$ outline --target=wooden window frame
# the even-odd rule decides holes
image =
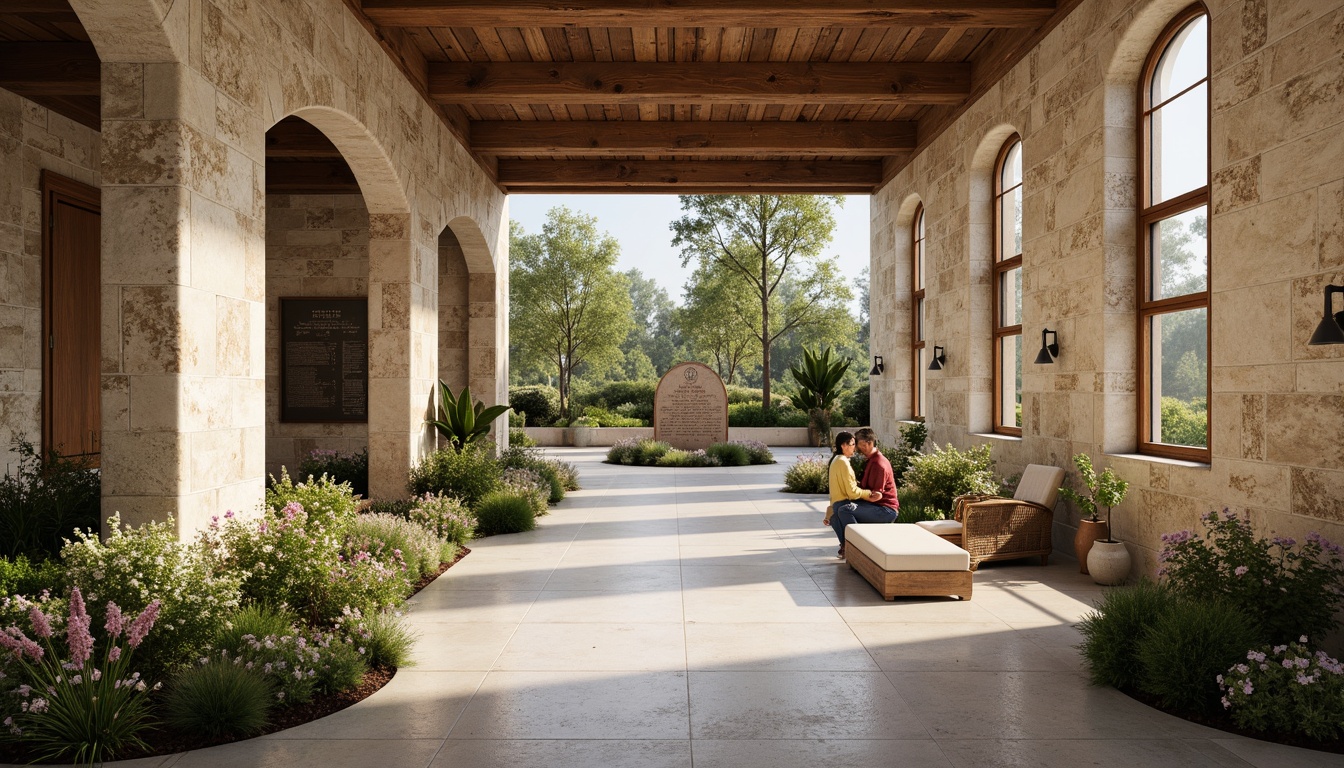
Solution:
[[[1193,3],[1171,19],[1150,49],[1141,72],[1138,90],[1137,158],[1136,308],[1137,359],[1136,364],[1138,452],[1142,454],[1209,464],[1212,456],[1212,332],[1211,299],[1213,240],[1209,178],[1212,138],[1206,129],[1206,177],[1204,186],[1150,206],[1152,167],[1150,117],[1153,112],[1204,83],[1206,92],[1206,126],[1211,126],[1211,62],[1212,22],[1207,9],[1202,3]],[[1152,346],[1148,329],[1153,317],[1194,309],[1205,309],[1206,316],[1206,447],[1171,445],[1153,440],[1151,378],[1153,373]],[[1154,224],[1202,206],[1208,211],[1206,246],[1206,284],[1203,292],[1152,300],[1150,230]],[[1177,34],[1200,16],[1205,17],[1207,41],[1204,78],[1156,106],[1150,104],[1152,80],[1158,64]]]
[[[992,233],[993,240],[992,249],[993,258],[991,288],[992,298],[991,336],[992,342],[993,417],[992,428],[993,433],[1019,437],[1023,434],[1020,426],[1004,424],[1005,418],[1003,411],[1003,389],[1007,384],[1003,375],[1001,347],[1004,340],[1015,336],[1022,337],[1022,324],[1002,325],[1004,279],[1011,271],[1022,267],[1022,254],[1018,253],[1008,259],[1003,258],[1002,248],[1004,223],[1001,213],[1001,201],[1004,196],[1024,185],[1021,179],[1014,188],[1003,189],[1003,170],[1009,153],[1014,145],[1021,145],[1021,136],[1015,133],[1005,141],[1000,150],[994,166]]]
[[[926,297],[925,276],[926,271],[925,256],[925,211],[922,202],[917,205],[911,225],[912,293],[911,359],[912,363],[912,396],[911,415],[913,420],[922,421],[927,417],[921,406],[921,400],[926,398],[926,373],[922,353],[926,346],[925,330],[920,318]]]

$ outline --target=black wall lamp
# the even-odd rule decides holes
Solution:
[[[939,371],[943,369],[946,358],[944,347],[935,345],[933,349],[932,360],[931,364],[927,367],[929,371]]]
[[[1323,318],[1308,342],[1309,345],[1319,345],[1344,344],[1344,311],[1332,314],[1332,295],[1337,293],[1344,294],[1344,286],[1328,285],[1324,289],[1324,307]]]
[[[1059,354],[1059,346],[1056,332],[1048,329],[1043,329],[1042,334],[1042,347],[1035,360],[1035,364],[1052,364]],[[1053,339],[1052,343],[1047,344],[1047,335]]]
[[[883,374],[884,370],[883,356],[874,356],[874,363],[870,372],[870,376],[878,376]]]

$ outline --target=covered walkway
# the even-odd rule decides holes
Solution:
[[[561,449],[556,452],[579,465],[585,490],[572,494],[530,533],[489,538],[414,600],[410,619],[421,633],[416,667],[401,670],[383,691],[337,715],[263,738],[183,755],[139,761],[134,765],[185,768],[236,766],[588,768],[890,766],[907,768],[1009,766],[1338,767],[1344,758],[1240,738],[1162,714],[1113,691],[1089,686],[1080,668],[1073,625],[1102,592],[1067,559],[1043,568],[1029,562],[988,564],[976,575],[974,600],[881,600],[873,589],[834,557],[834,536],[819,524],[824,501],[778,492],[794,449],[779,449],[775,466],[707,470],[641,469],[603,465],[601,449]]]

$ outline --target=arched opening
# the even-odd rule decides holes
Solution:
[[[458,217],[449,222],[438,237],[438,332],[439,378],[456,392],[465,386],[470,387],[473,397],[489,405],[507,402],[507,355],[496,320],[501,306],[500,291],[492,256],[478,226],[470,218]],[[495,433],[497,445],[506,445],[507,432],[497,426]]]

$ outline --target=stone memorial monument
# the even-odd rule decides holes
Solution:
[[[660,380],[655,393],[653,423],[655,440],[664,441],[679,449],[688,450],[703,449],[715,443],[726,442],[728,433],[727,394],[722,380],[713,369],[701,363],[685,362],[672,367]]]

